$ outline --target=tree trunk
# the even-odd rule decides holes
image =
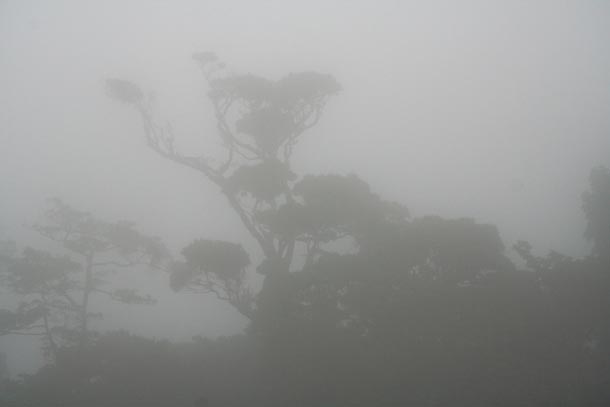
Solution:
[[[88,333],[88,311],[89,295],[91,291],[92,287],[92,273],[93,255],[89,253],[86,257],[85,272],[85,278],[83,290],[83,297],[81,307],[81,312],[80,321],[81,325],[80,330],[80,347],[86,345]]]

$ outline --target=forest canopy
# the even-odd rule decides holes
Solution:
[[[209,237],[204,232],[173,254],[159,237],[146,235],[131,221],[108,221],[54,198],[32,229],[57,248],[49,251],[5,241],[0,249],[0,284],[19,300],[12,309],[0,309],[0,335],[40,335],[48,362],[34,374],[2,382],[0,401],[7,405],[84,406],[191,405],[204,406],[342,406],[605,405],[610,397],[610,169],[595,166],[581,200],[591,252],[578,258],[553,251],[541,257],[526,240],[507,247],[497,227],[474,219],[412,214],[404,203],[386,200],[357,174],[299,173],[292,162],[294,149],[324,117],[326,106],[343,88],[332,75],[310,71],[291,73],[275,80],[252,74],[236,74],[211,51],[192,55],[207,87],[207,102],[216,124],[214,136],[222,152],[209,159],[207,151],[180,150],[175,128],[154,107],[148,91],[130,81],[111,77],[104,82],[107,95],[134,111],[148,149],[161,159],[191,170],[216,189],[242,228],[241,240],[227,241]],[[125,305],[154,305],[156,299],[134,287],[122,287],[116,275],[140,268],[166,276],[169,290],[215,296],[249,321],[245,332],[215,340],[199,337],[178,344],[123,332],[97,332],[90,322],[103,316],[93,309],[90,297],[102,296]]]

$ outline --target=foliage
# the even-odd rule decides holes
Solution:
[[[156,268],[167,256],[167,251],[159,239],[143,235],[134,228],[133,224],[124,221],[112,223],[97,219],[90,214],[73,208],[58,199],[51,199],[41,222],[34,227],[41,235],[58,243],[67,254],[54,254],[30,248],[24,249],[21,255],[9,254],[3,256],[4,270],[2,283],[5,288],[21,297],[21,302],[16,310],[3,310],[0,326],[0,334],[40,335],[43,339],[48,356],[55,356],[60,347],[86,341],[89,336],[88,320],[101,315],[90,312],[89,296],[100,293],[112,300],[128,304],[151,304],[155,302],[151,296],[139,294],[136,290],[125,288],[107,288],[108,283],[103,277],[108,271],[136,266],[141,264]]]
[[[596,167],[591,172],[589,180],[591,189],[583,194],[583,208],[587,221],[585,237],[594,242],[594,255],[606,258],[606,260],[610,260],[610,169],[603,167]]]
[[[240,274],[250,262],[247,254],[243,248],[237,244],[221,241],[199,239],[193,242],[183,249],[182,253],[190,266],[198,269],[207,273],[212,273],[225,278],[234,278]]]
[[[277,221],[269,218],[281,217],[288,208],[302,207],[299,185],[306,189],[310,181],[298,179],[291,169],[290,160],[293,148],[303,133],[317,123],[328,99],[341,90],[333,76],[310,71],[291,74],[275,81],[250,74],[230,74],[214,53],[202,52],[193,56],[209,86],[208,96],[217,120],[218,135],[227,153],[220,165],[211,165],[209,160],[200,156],[187,156],[177,151],[171,124],[161,122],[153,113],[152,107],[144,98],[133,96],[143,94],[136,85],[123,80],[107,79],[107,88],[110,95],[134,106],[143,120],[146,140],[151,148],[161,156],[201,172],[206,178],[218,186],[252,238],[256,240],[264,255],[264,265],[274,264],[275,269],[285,272],[295,263],[295,251],[319,244],[296,239],[302,231],[289,234],[274,225]],[[214,294],[232,303],[243,314],[251,318],[256,307],[244,277],[250,256],[234,243],[197,240],[182,251],[186,261],[173,263],[170,284],[176,290],[186,288]],[[317,216],[321,222],[329,222],[330,208],[306,207],[304,211],[304,223],[310,222],[311,215]],[[340,226],[320,224],[310,235],[326,233],[321,228],[332,230],[338,238]],[[359,186],[367,190],[366,183]]]
[[[226,300],[245,316],[250,317],[253,305],[253,299],[252,294],[245,283],[245,269],[251,263],[248,255],[241,245],[229,242],[199,239],[193,242],[183,249],[182,253],[186,261],[178,261],[173,263],[171,267],[170,282],[171,288],[177,291],[187,288],[192,291],[215,294],[219,299]]]
[[[215,405],[315,406],[320,405],[456,405],[606,405],[610,399],[610,284],[607,215],[610,174],[600,167],[591,174],[591,190],[583,195],[583,207],[588,223],[586,237],[594,242],[593,252],[580,260],[555,252],[539,258],[527,242],[519,242],[512,248],[525,262],[525,269],[518,269],[509,258],[496,227],[467,218],[445,219],[437,216],[411,217],[404,206],[383,200],[358,176],[295,174],[290,164],[292,150],[304,132],[318,123],[327,100],[341,89],[332,76],[311,72],[294,73],[276,81],[252,75],[230,74],[214,53],[206,52],[193,55],[209,86],[208,97],[216,116],[218,135],[226,151],[221,160],[210,160],[201,155],[185,155],[176,149],[172,126],[160,120],[135,86],[109,81],[107,85],[139,112],[149,147],[162,157],[195,170],[217,186],[261,252],[248,254],[240,243],[198,239],[182,250],[183,259],[172,263],[170,281],[172,288],[215,294],[252,320],[246,335],[214,341],[198,339],[188,344],[172,345],[128,337],[102,338],[96,344],[111,343],[103,357],[92,347],[85,358],[73,349],[66,349],[66,360],[42,371],[27,385],[42,397],[60,388],[58,400],[76,405],[95,400],[118,404],[107,395],[119,395],[126,403],[159,401],[176,405],[175,394],[186,395],[186,399],[214,400]],[[256,269],[263,277],[262,289],[254,295],[245,278],[252,258],[258,260]],[[98,378],[94,383],[81,382],[78,401],[68,389],[80,377]],[[123,364],[116,355],[130,355],[130,348],[147,354]],[[132,392],[120,384],[129,381],[125,371],[136,377]],[[142,387],[154,390],[142,397]],[[102,361],[114,360],[111,368]]]
[[[107,80],[107,87],[108,95],[114,98],[119,101],[126,103],[140,103],[143,99],[143,93],[137,86],[130,82],[125,80],[113,78]]]

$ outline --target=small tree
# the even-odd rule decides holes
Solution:
[[[7,268],[5,284],[12,292],[21,296],[21,301],[15,311],[3,310],[3,334],[35,335],[43,337],[45,351],[49,354],[55,355],[58,349],[56,336],[64,325],[77,310],[79,306],[72,297],[72,292],[77,289],[77,282],[74,278],[81,268],[79,263],[75,262],[66,255],[54,255],[50,253],[27,247],[22,254],[13,258]]]
[[[56,354],[59,338],[66,344],[75,343],[85,344],[89,335],[89,319],[99,315],[90,312],[90,297],[95,294],[102,294],[113,300],[128,304],[152,304],[155,300],[149,295],[143,295],[131,288],[108,288],[104,275],[111,272],[141,264],[156,268],[166,256],[166,250],[159,239],[140,234],[130,222],[107,222],[95,218],[89,213],[76,210],[58,199],[52,199],[42,221],[33,227],[42,235],[58,243],[68,254],[58,255],[26,247],[21,255],[4,256],[5,264],[3,284],[9,289],[23,298],[16,311],[4,310],[0,318],[2,333],[40,335],[44,337],[46,348],[52,354]]]

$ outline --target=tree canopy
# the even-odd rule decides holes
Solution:
[[[289,74],[277,80],[230,72],[213,52],[192,55],[208,86],[207,97],[217,123],[215,136],[224,148],[221,158],[181,152],[171,124],[163,120],[138,85],[122,79],[107,79],[108,95],[135,109],[143,124],[146,145],[162,158],[197,171],[221,193],[243,226],[242,240],[226,241],[197,236],[172,257],[158,238],[141,234],[131,222],[107,222],[53,199],[35,230],[59,244],[61,251],[50,253],[28,247],[20,252],[11,240],[0,244],[0,282],[24,301],[14,310],[0,310],[0,333],[43,334],[56,360],[17,384],[9,381],[8,392],[25,403],[75,406],[88,405],[341,406],[472,406],[607,405],[610,396],[610,171],[603,167],[593,168],[582,203],[592,253],[576,258],[554,251],[540,257],[529,242],[519,241],[507,249],[496,226],[465,217],[449,219],[433,215],[415,216],[401,203],[384,200],[357,174],[299,174],[291,164],[293,149],[304,134],[321,120],[326,103],[342,89],[332,76],[311,71]],[[250,321],[244,334],[214,339],[196,337],[190,342],[174,343],[138,337],[122,332],[89,335],[89,295],[101,294],[126,303],[148,303],[154,300],[131,289],[113,287],[102,279],[104,270],[139,265],[167,270],[170,289],[211,295],[230,304]],[[262,281],[260,290],[251,285],[256,275]],[[258,250],[245,250],[255,242]]]
[[[16,310],[2,310],[0,321],[0,334],[40,335],[43,339],[48,356],[56,357],[59,347],[77,343],[85,344],[89,336],[89,320],[102,314],[90,312],[90,295],[103,295],[112,300],[127,304],[153,304],[154,300],[149,294],[140,294],[136,289],[115,287],[104,277],[107,271],[128,268],[140,265],[155,267],[167,258],[168,253],[160,239],[144,235],[137,231],[132,223],[123,221],[111,222],[97,219],[89,213],[75,209],[58,199],[50,199],[41,221],[33,226],[41,235],[57,243],[63,254],[56,254],[27,247],[19,255],[14,247],[2,256],[3,270],[2,286],[21,297],[21,301]]]

